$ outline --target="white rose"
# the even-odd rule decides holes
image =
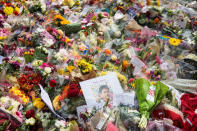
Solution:
[[[51,73],[51,68],[49,67],[45,67],[44,70],[44,72],[48,73],[47,74]]]
[[[31,118],[25,120],[25,124],[28,125],[34,125],[36,121],[35,120],[32,116]]]

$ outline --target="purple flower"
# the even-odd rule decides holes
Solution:
[[[152,70],[151,69],[150,74],[154,74],[154,71]]]
[[[3,61],[9,61],[9,58],[7,57],[2,60]]]
[[[20,64],[17,62],[12,62],[11,64],[13,65],[15,69],[19,69],[20,68]]]

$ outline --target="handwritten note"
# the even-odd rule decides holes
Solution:
[[[65,120],[65,119],[56,113],[53,108],[52,103],[48,94],[43,88],[42,85],[39,84],[39,86],[41,90],[41,98],[52,112],[59,118]]]

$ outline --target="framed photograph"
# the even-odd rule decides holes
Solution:
[[[81,89],[82,87],[83,94],[85,98],[86,102],[88,106],[100,105],[104,105],[108,100],[109,104],[109,107],[113,106],[113,98],[116,94],[123,93],[123,90],[115,72],[111,72],[107,74],[107,75],[95,78],[81,82],[80,83]]]

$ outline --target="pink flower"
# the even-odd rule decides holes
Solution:
[[[20,118],[23,118],[23,115],[20,113],[22,112],[16,111],[16,115]]]
[[[159,56],[156,56],[156,60],[158,64],[161,64],[161,60],[160,60]]]
[[[128,82],[130,83],[134,81],[134,78],[130,78]]]
[[[51,66],[45,63],[41,63],[43,64],[39,67],[41,68],[42,68],[42,69],[46,67],[50,67]]]
[[[80,22],[83,24],[84,24],[88,23],[87,19],[84,19]]]
[[[157,35],[157,31],[149,29],[148,27],[144,27],[141,31],[141,34],[142,38],[146,38],[149,39],[153,36],[156,36]]]
[[[104,12],[101,14],[105,17],[108,17],[110,15],[106,12]]]
[[[16,117],[17,115],[19,119],[18,119],[21,123],[22,121],[23,115],[20,113],[22,112],[16,111]]]

